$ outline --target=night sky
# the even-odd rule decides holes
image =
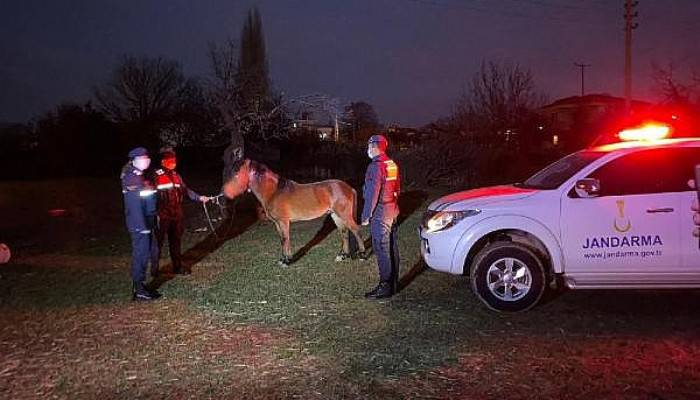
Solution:
[[[62,1],[32,0],[0,1],[0,121],[26,121],[64,101],[87,101],[94,85],[105,81],[122,54],[162,56],[182,62],[186,74],[204,77],[209,73],[208,43],[238,38],[246,11],[255,4],[262,14],[272,79],[276,88],[292,95],[321,92],[345,101],[365,100],[375,106],[382,122],[420,125],[447,114],[467,81],[483,60],[511,60],[531,68],[539,88],[552,100],[580,93],[580,74],[573,62],[594,64],[587,71],[587,91],[622,95],[623,45],[623,0],[496,0],[288,0],[284,1],[144,0],[84,0]],[[700,70],[700,0],[639,0],[639,27],[634,33],[634,96],[646,100],[657,100],[651,79],[651,62],[677,64],[681,73],[694,66]]]

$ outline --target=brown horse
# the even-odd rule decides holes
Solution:
[[[355,221],[356,199],[356,191],[345,182],[338,180],[327,180],[315,183],[301,184],[281,177],[256,161],[246,159],[235,164],[225,181],[222,190],[227,198],[232,199],[247,190],[253,193],[261,204],[268,218],[273,222],[282,241],[283,256],[279,263],[288,266],[291,262],[290,222],[311,220],[330,214],[341,235],[342,241],[342,248],[335,261],[341,261],[349,257],[349,239],[348,230],[355,236],[361,256],[365,253],[364,243],[359,233],[359,226]]]

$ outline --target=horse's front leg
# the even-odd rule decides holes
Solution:
[[[283,252],[283,256],[281,260],[280,259],[280,264],[287,266],[291,264],[291,258],[292,256],[291,251],[290,228],[290,220],[276,220],[275,225],[277,229],[281,239],[282,248]]]

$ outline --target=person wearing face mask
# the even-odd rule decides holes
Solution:
[[[390,297],[398,291],[399,261],[399,254],[397,244],[396,220],[399,214],[398,200],[400,189],[400,179],[398,165],[385,154],[389,143],[383,135],[372,135],[368,142],[367,156],[372,160],[367,169],[363,191],[364,203],[362,215],[362,226],[370,225],[372,240],[372,248],[377,257],[380,280],[379,284],[364,296],[371,299],[377,299]]]
[[[211,199],[206,196],[202,196],[187,187],[181,177],[176,170],[177,162],[176,154],[173,150],[169,149],[162,152],[161,168],[155,171],[155,181],[158,194],[158,228],[156,232],[158,255],[167,236],[172,264],[172,272],[176,274],[191,274],[191,269],[188,265],[183,269],[181,257],[181,239],[184,231],[182,203],[185,195],[191,200],[205,203]],[[154,277],[158,274],[158,263],[157,258],[151,271]]]
[[[129,161],[122,169],[120,176],[125,209],[126,225],[131,237],[132,249],[131,275],[133,283],[132,300],[147,301],[161,297],[158,292],[147,288],[145,282],[149,259],[153,261],[155,253],[154,232],[156,224],[157,204],[156,191],[152,184],[143,177],[150,164],[150,160],[147,150],[141,146],[128,152]]]

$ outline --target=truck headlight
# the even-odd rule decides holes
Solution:
[[[452,227],[464,218],[479,214],[481,211],[477,209],[469,209],[471,210],[459,211],[443,211],[435,213],[426,220],[425,224],[426,232],[429,233],[440,231]]]

